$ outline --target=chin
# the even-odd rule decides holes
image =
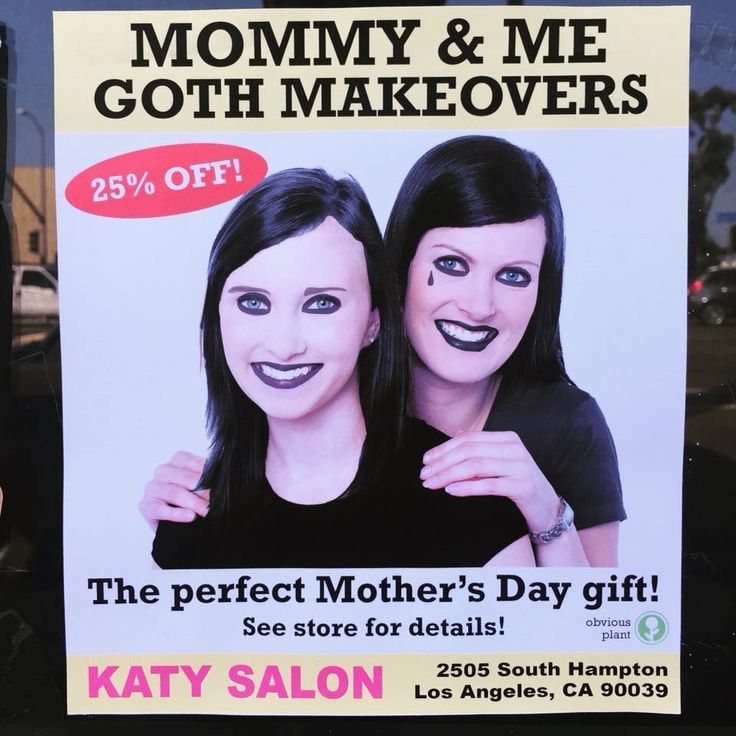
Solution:
[[[314,405],[310,403],[309,405],[305,406],[300,405],[293,402],[289,405],[284,405],[280,403],[276,404],[269,402],[257,402],[259,407],[264,413],[268,419],[295,421],[299,420],[311,414],[315,409]]]
[[[470,384],[474,384],[486,381],[495,371],[495,369],[468,370],[468,366],[459,366],[454,368],[450,366],[445,365],[437,370],[430,368],[431,372],[447,382],[461,385]]]
[[[451,360],[437,360],[438,355],[434,354],[432,361],[425,361],[415,353],[415,358],[419,366],[428,373],[443,381],[460,385],[479,383],[489,378],[496,369],[486,364],[474,366],[467,361],[462,361],[455,358]]]

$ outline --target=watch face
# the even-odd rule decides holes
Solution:
[[[570,528],[574,521],[574,512],[570,505],[563,499],[561,499],[564,506],[561,514],[559,524],[562,525],[565,530]]]
[[[557,521],[553,527],[545,531],[530,533],[530,539],[533,544],[545,544],[552,541],[560,536],[571,527],[574,521],[574,514],[573,510],[567,502],[560,496],[560,513]]]

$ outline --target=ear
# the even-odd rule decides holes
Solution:
[[[374,308],[371,312],[368,324],[365,333],[362,346],[366,347],[374,342],[377,337],[380,330],[380,314],[378,309]]]

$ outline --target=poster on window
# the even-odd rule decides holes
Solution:
[[[509,714],[569,712],[679,712],[681,466],[685,391],[688,8],[582,8],[453,8],[157,12],[59,12],[54,15],[57,196],[65,441],[64,548],[69,713],[368,714]]]

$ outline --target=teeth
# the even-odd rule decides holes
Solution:
[[[298,377],[305,375],[311,371],[311,366],[304,366],[288,370],[279,369],[265,364],[261,364],[260,368],[265,375],[278,380],[292,380]]]
[[[439,322],[441,330],[453,338],[468,342],[480,342],[488,338],[490,333],[488,330],[478,331],[470,331],[455,324],[442,321]]]

